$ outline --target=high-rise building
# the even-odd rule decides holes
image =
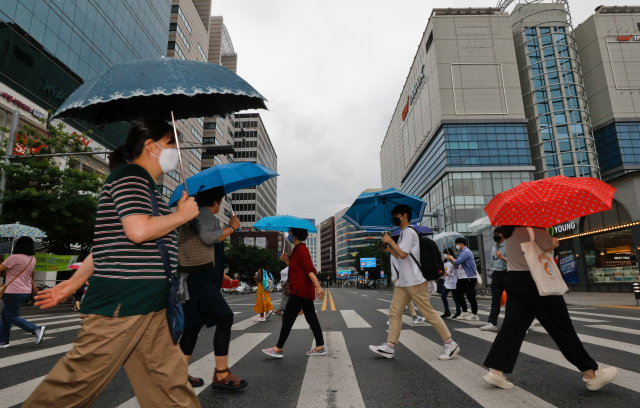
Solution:
[[[310,254],[313,264],[317,271],[320,271],[320,260],[319,241],[320,229],[318,229],[316,233],[310,232],[309,231],[307,239],[305,242]],[[315,226],[315,219],[307,219],[311,224]]]
[[[277,156],[268,134],[259,113],[243,113],[235,115],[235,125],[234,144],[235,152],[234,162],[250,162],[260,164],[272,170],[277,172]],[[240,219],[242,228],[249,228],[257,221],[264,217],[277,215],[277,178],[273,178],[255,187],[239,190],[232,194],[233,209]]]
[[[336,235],[335,231],[336,223],[336,219],[332,216],[325,220],[320,225],[320,260],[321,272],[329,274],[331,280],[335,280],[336,276],[336,259],[335,255],[336,251]]]
[[[315,255],[312,259],[314,263],[314,267],[317,269],[315,270],[319,272],[322,270],[321,259],[321,238],[322,240],[321,231],[321,225],[319,224],[315,225],[317,232],[316,234],[315,232],[315,246],[314,251]]]

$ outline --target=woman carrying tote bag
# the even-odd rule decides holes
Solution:
[[[564,282],[559,282],[553,279],[563,280],[559,272],[554,276],[554,272],[547,267],[547,280],[539,274],[541,263],[528,263],[526,259],[546,259],[545,253],[551,251],[560,245],[558,240],[551,237],[545,229],[514,226],[501,226],[505,240],[505,249],[508,254],[506,289],[508,296],[505,319],[486,359],[484,365],[490,368],[489,373],[483,377],[486,382],[500,388],[511,389],[514,385],[502,374],[512,372],[527,331],[535,317],[549,334],[567,360],[579,369],[589,390],[594,391],[613,381],[617,375],[616,367],[600,368],[584,348],[573,327],[566,304],[562,295]],[[547,290],[548,295],[542,296],[539,287],[544,291],[554,286],[556,290]],[[531,257],[535,252],[537,257]],[[545,269],[542,263],[543,273]]]

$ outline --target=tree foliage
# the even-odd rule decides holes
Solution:
[[[390,276],[390,254],[382,250],[379,244],[379,241],[376,242],[365,247],[358,248],[358,252],[354,258],[353,267],[358,271],[360,275],[364,275],[365,271],[369,272],[369,280],[380,279],[380,271],[385,271],[385,277]],[[377,268],[361,268],[360,262],[360,258],[376,258]]]
[[[280,279],[280,271],[286,267],[286,264],[276,257],[274,253],[268,249],[255,246],[247,245],[241,242],[231,242],[230,246],[225,253],[225,264],[229,269],[230,277],[237,273],[240,280],[247,281],[251,280],[260,267],[266,264],[266,269],[273,275],[275,279]]]
[[[26,125],[23,131],[18,132],[14,154],[29,156],[29,158],[13,159],[9,165],[0,164],[0,168],[6,172],[7,184],[3,199],[3,211],[0,217],[0,222],[6,224],[16,222],[41,229],[48,237],[42,240],[49,253],[61,254],[69,254],[73,245],[79,245],[82,260],[91,250],[98,197],[103,180],[102,176],[96,173],[83,172],[74,168],[80,161],[72,156],[65,160],[56,160],[50,157],[37,157],[42,154],[88,152],[95,150],[87,146],[88,135],[66,132],[63,123],[55,125],[48,124],[43,120],[47,130],[47,136],[43,137],[38,131]],[[5,156],[7,142],[5,138],[1,152]],[[2,133],[10,131],[5,128]]]

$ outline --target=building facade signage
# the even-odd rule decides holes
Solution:
[[[63,92],[53,84],[51,84],[45,79],[44,78],[45,84],[45,85],[42,89],[43,92],[44,90],[48,94],[56,99],[61,101],[65,101],[67,98],[67,94]]]
[[[12,103],[18,107],[23,109],[31,113],[34,117],[39,118],[45,118],[46,114],[31,107],[5,92],[2,92],[0,95],[6,99],[7,101]]]
[[[567,222],[569,223],[562,224],[558,226],[550,227],[549,230],[550,235],[553,236],[559,233],[573,230],[577,227],[576,226],[575,222]]]
[[[415,82],[410,95],[407,96],[407,101],[403,109],[402,114],[402,119],[404,122],[408,114],[409,105],[412,105],[423,81],[425,77],[424,72],[425,65],[422,65],[420,74]]]
[[[621,35],[617,37],[618,42],[619,41],[629,41],[631,40],[636,41],[640,41],[640,35]]]

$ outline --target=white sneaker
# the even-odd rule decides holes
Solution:
[[[503,374],[499,376],[495,374],[490,370],[488,374],[486,374],[483,378],[486,382],[497,387],[505,389],[511,389],[515,386],[513,383],[509,382]]]
[[[453,358],[460,350],[460,349],[456,342],[453,341],[449,344],[445,344],[443,352],[444,353],[437,358],[440,360],[449,360]]]
[[[387,326],[389,326],[389,320],[387,320]]]
[[[377,354],[378,354],[387,358],[392,358],[394,354],[394,347],[389,346],[389,343],[383,343],[383,344],[379,346],[375,346],[371,345],[369,346],[370,350],[371,350]]]
[[[38,345],[40,344],[44,336],[45,330],[46,330],[46,326],[42,326],[35,330],[35,344]]]
[[[480,327],[480,330],[487,331],[498,331],[498,328],[494,325],[492,323],[488,323],[487,325]]]
[[[421,317],[417,315],[413,317],[413,323],[414,325],[426,322],[426,319],[423,317]]]
[[[258,322],[264,322],[267,320],[263,317],[258,317],[253,321]]]
[[[467,316],[472,316],[472,313],[470,312],[462,312],[462,313],[459,317],[460,320],[465,320]]]
[[[608,367],[603,369],[599,369],[595,371],[595,377],[591,379],[587,379],[583,378],[586,383],[587,389],[591,391],[595,391],[610,383],[616,379],[618,372],[617,368],[613,367]]]
[[[469,321],[478,321],[481,319],[478,316],[470,313],[464,318],[464,320]]]

